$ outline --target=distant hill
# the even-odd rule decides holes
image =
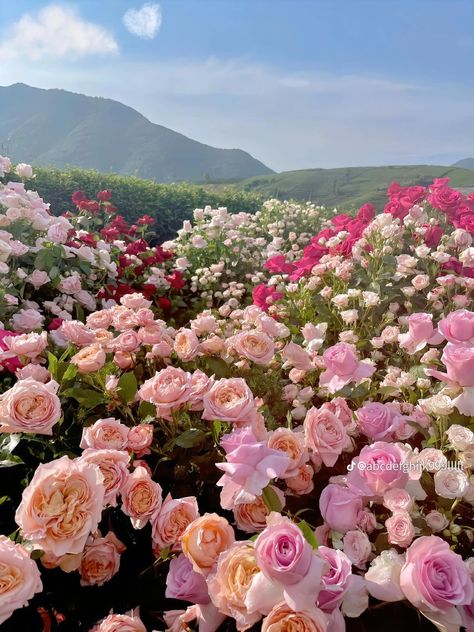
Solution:
[[[0,152],[8,155],[14,160],[41,166],[74,166],[127,175],[134,175],[160,182],[222,180],[239,179],[273,173],[269,168],[246,152],[239,149],[218,149],[198,142],[160,125],[154,124],[135,110],[114,100],[86,96],[61,90],[44,90],[20,84],[0,88]]]
[[[292,171],[246,179],[233,185],[238,189],[259,194],[267,198],[292,199],[306,201],[310,200],[320,204],[343,208],[356,207],[370,201],[381,208],[386,202],[386,189],[391,182],[396,181],[405,186],[418,184],[427,185],[435,178],[450,177],[452,186],[468,188],[474,187],[474,172],[467,169],[425,165],[410,166],[362,167],[327,169],[313,169]]]
[[[467,169],[474,170],[474,158],[468,158],[460,160],[453,164],[454,167],[458,167]]]

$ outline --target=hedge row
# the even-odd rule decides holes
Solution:
[[[261,196],[255,194],[225,189],[219,191],[209,190],[204,187],[187,183],[161,184],[135,177],[106,174],[91,170],[84,170],[75,168],[62,171],[54,168],[35,168],[36,177],[29,185],[39,193],[44,200],[50,203],[52,212],[57,215],[71,209],[71,194],[76,190],[82,190],[90,197],[94,198],[97,192],[104,189],[110,189],[113,193],[113,202],[125,218],[133,223],[140,215],[147,214],[156,219],[155,229],[159,239],[163,241],[174,237],[176,230],[182,226],[183,220],[191,218],[193,210],[208,205],[215,207],[226,207],[232,212],[256,212],[260,207],[263,200]]]

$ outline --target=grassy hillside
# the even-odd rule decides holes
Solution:
[[[453,187],[474,187],[474,171],[460,168],[424,165],[398,166],[300,170],[249,178],[235,184],[236,189],[259,194],[265,198],[273,197],[284,199],[310,200],[321,204],[343,208],[357,206],[370,201],[380,207],[386,203],[385,191],[391,182],[396,181],[402,185],[429,184],[434,178],[449,177]]]

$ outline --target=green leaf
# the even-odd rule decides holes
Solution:
[[[265,504],[270,511],[281,512],[282,507],[278,496],[272,486],[268,485],[262,492],[262,497]]]
[[[313,529],[305,520],[301,520],[297,525],[302,532],[305,538],[311,545],[313,549],[317,549],[319,545]]]
[[[103,394],[97,391],[90,389],[86,389],[79,387],[75,387],[65,391],[63,394],[65,397],[69,397],[74,399],[82,406],[87,409],[91,409],[105,402]]]
[[[206,363],[209,369],[216,377],[220,378],[224,377],[228,377],[230,373],[229,367],[225,361],[220,358],[209,357],[211,358],[206,358]]]
[[[139,405],[138,412],[141,420],[144,420],[148,418],[152,418],[152,420],[156,419],[156,407],[154,404],[142,400]]]
[[[58,359],[50,352],[48,352],[48,368],[54,379],[57,375],[58,371]]]
[[[69,364],[62,376],[62,381],[64,381],[71,380],[75,378],[77,374],[77,366],[74,364]]]
[[[53,267],[54,261],[54,256],[51,250],[47,249],[43,249],[36,255],[34,265],[36,269],[48,271]]]
[[[118,385],[118,395],[120,399],[123,403],[128,403],[133,401],[137,392],[138,388],[137,380],[133,372],[127,372],[122,375],[119,380]]]
[[[206,433],[202,430],[194,428],[185,431],[177,437],[174,443],[180,447],[185,448],[189,448],[199,444],[205,439]]]

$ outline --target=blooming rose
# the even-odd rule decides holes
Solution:
[[[160,511],[154,514],[151,519],[152,527],[152,538],[155,550],[161,551],[164,548],[169,547],[173,551],[180,550],[181,546],[181,537],[188,525],[197,519],[199,512],[196,498],[193,496],[177,499],[173,499],[169,494],[163,502]]]
[[[353,565],[357,566],[359,568],[364,569],[367,561],[371,553],[371,544],[366,533],[360,530],[351,530],[345,533],[343,540],[343,544],[344,552],[351,561]]]
[[[295,494],[301,495],[310,493],[314,488],[314,484],[313,480],[314,474],[314,470],[312,466],[306,463],[299,466],[297,473],[293,476],[284,478],[289,490]]]
[[[394,544],[404,548],[408,547],[411,543],[415,535],[415,530],[409,513],[406,511],[397,510],[390,518],[385,521],[385,526],[388,533],[388,541],[390,544]]]
[[[379,441],[363,448],[358,456],[353,459],[347,478],[347,485],[365,496],[383,495],[388,489],[395,487],[403,488],[408,480],[408,475],[404,470],[405,453],[398,445]]]
[[[247,594],[255,577],[260,570],[257,564],[253,542],[243,541],[234,543],[219,556],[215,573],[208,578],[209,597],[221,613],[233,618],[236,622],[237,629],[242,631],[246,630],[258,621],[261,617],[259,612],[249,613],[246,604]]]
[[[147,632],[145,627],[138,615],[131,611],[129,614],[111,614],[94,626],[89,632]]]
[[[427,524],[433,532],[438,532],[443,530],[447,528],[449,524],[449,521],[445,515],[440,512],[436,510],[431,510],[425,517],[426,522]]]
[[[401,423],[401,418],[394,408],[386,404],[375,402],[367,402],[361,408],[356,411],[356,415],[359,429],[364,435],[373,440],[388,440],[392,439]]]
[[[467,387],[474,386],[474,347],[469,347],[458,344],[447,344],[443,352],[441,359],[446,367],[446,373],[431,369],[426,369],[427,374],[437,378],[455,386]]]
[[[123,424],[118,420],[114,418],[106,418],[97,420],[92,426],[84,428],[80,445],[81,448],[125,450],[127,446],[128,440],[129,428]]]
[[[266,519],[270,513],[270,511],[260,495],[253,501],[248,503],[236,504],[233,508],[234,516],[238,529],[247,533],[253,533],[262,531],[266,526]],[[285,497],[282,491],[278,487],[270,486],[273,491],[277,496],[282,508],[285,506]]]
[[[149,447],[152,445],[154,428],[152,424],[142,424],[140,425],[131,427],[128,432],[127,449],[134,452],[137,457],[139,458],[150,453]]]
[[[204,408],[202,419],[207,420],[219,420],[237,423],[240,422],[250,424],[255,420],[256,414],[256,406],[253,395],[244,379],[240,378],[222,378],[214,383],[210,390],[204,395],[203,400]]]
[[[81,586],[102,585],[109,580],[118,572],[120,564],[120,555],[126,548],[113,532],[109,531],[109,533],[104,537],[89,538],[82,554],[81,563],[79,570],[81,577]]]
[[[23,334],[18,336],[7,336],[3,338],[3,340],[9,350],[9,352],[17,356],[23,356],[31,359],[35,358],[43,352],[47,345],[47,333],[44,331],[40,334],[32,332],[27,334]]]
[[[143,400],[155,404],[157,408],[157,415],[166,419],[170,419],[172,411],[176,410],[190,399],[192,390],[191,375],[181,369],[170,366],[156,373],[154,377],[145,381],[138,392],[138,397]]]
[[[474,312],[469,311],[464,309],[460,309],[450,313],[438,323],[438,328],[449,343],[457,344],[474,345]]]
[[[162,489],[160,485],[152,480],[145,468],[139,466],[134,471],[127,479],[121,491],[122,501],[122,511],[131,518],[132,525],[137,529],[144,527],[154,513],[159,511],[162,504]]]
[[[413,354],[423,349],[428,344],[438,344],[443,340],[443,336],[433,327],[432,320],[432,314],[422,313],[416,313],[408,316],[408,333],[398,335],[400,347],[405,349],[409,354]]]
[[[400,586],[406,598],[416,607],[422,610],[446,612],[450,607],[470,604],[474,595],[473,584],[468,570],[461,557],[450,549],[449,543],[435,535],[421,537],[415,540],[407,550],[406,561],[401,571],[400,580]]]
[[[38,364],[30,364],[20,368],[15,371],[15,374],[18,380],[23,380],[28,378],[32,378],[38,382],[47,383],[51,378],[51,374],[48,369]]]
[[[64,456],[59,459],[38,466],[30,483],[23,492],[21,502],[14,517],[23,537],[29,540],[46,552],[59,556],[69,553],[81,553],[90,533],[96,529],[101,517],[104,495],[103,478],[98,467],[80,459],[72,460]]]
[[[327,546],[319,546],[317,550],[317,555],[326,562],[328,568],[322,576],[322,588],[318,595],[317,606],[326,612],[330,612],[339,607],[343,600],[349,586],[349,578],[351,574],[352,566],[351,560],[343,551],[326,547]]]
[[[238,355],[247,359],[257,364],[266,365],[272,360],[275,348],[272,339],[266,333],[256,330],[251,331],[243,331],[231,338],[229,342],[230,346],[236,351]]]
[[[446,434],[452,447],[458,451],[463,451],[468,449],[474,446],[474,432],[468,428],[457,424],[453,424],[447,429]]]
[[[406,490],[397,488],[391,488],[384,494],[383,499],[383,505],[393,512],[398,511],[405,511],[410,512],[414,505],[414,501],[412,497]]]
[[[108,329],[112,322],[112,315],[109,310],[103,309],[92,313],[87,316],[86,321],[87,327],[94,330],[99,329]]]
[[[141,343],[137,333],[133,330],[125,330],[118,336],[113,340],[113,349],[117,352],[130,353],[136,350],[140,347]]]
[[[23,546],[15,543],[5,536],[0,534],[0,625],[8,619],[14,611],[27,605],[29,600],[37,593],[43,590],[40,574],[37,566]]]
[[[96,343],[85,347],[73,356],[69,361],[77,366],[79,373],[89,373],[97,371],[104,366],[106,359],[106,355],[100,344]]]
[[[13,315],[12,320],[13,326],[16,331],[31,331],[40,328],[44,319],[44,318],[38,310],[34,309],[22,309]]]
[[[261,632],[297,632],[327,632],[327,620],[322,611],[315,607],[305,609],[294,612],[286,603],[281,603],[274,607],[268,615],[264,619],[262,623]]]
[[[117,497],[121,492],[129,476],[128,466],[130,461],[130,455],[125,451],[110,449],[102,449],[86,448],[82,454],[80,459],[98,466],[103,477],[103,483],[105,491],[104,500],[104,505],[117,506]]]
[[[329,467],[334,466],[339,456],[347,445],[348,439],[344,425],[333,413],[326,409],[317,409],[313,406],[307,413],[304,422],[304,428],[306,445],[320,456],[324,464]]]
[[[83,346],[91,344],[95,342],[95,333],[87,326],[80,321],[66,320],[61,324],[60,331],[66,340],[78,346]]]
[[[389,602],[403,600],[404,596],[400,586],[400,573],[405,560],[403,556],[399,554],[393,549],[382,551],[380,555],[373,560],[369,568],[365,574],[366,585],[370,595],[379,600]]]
[[[60,401],[56,393],[59,387],[58,383],[52,380],[46,384],[39,382],[32,378],[27,378],[19,381],[10,389],[0,396],[0,432],[18,432],[51,435],[53,426],[58,422],[62,414]]]
[[[371,376],[375,371],[375,367],[364,362],[360,362],[357,358],[354,347],[349,344],[341,342],[327,349],[323,354],[323,359],[326,370],[321,374],[319,383],[321,387],[326,387],[330,393],[334,393],[341,389],[346,385],[352,382],[358,382]]]
[[[33,176],[33,170],[31,166],[31,165],[24,163],[18,163],[15,168],[15,172],[21,179],[25,178],[25,179],[34,177]]]
[[[462,497],[466,491],[469,485],[469,480],[467,474],[461,469],[450,469],[441,469],[435,473],[434,477],[435,489],[436,493],[443,498],[453,499]]]
[[[166,581],[166,591],[165,595],[167,598],[178,599],[199,604],[207,604],[210,600],[208,589],[205,578],[201,574],[194,571],[191,563],[185,555],[181,554],[171,560],[169,566],[169,570]]]
[[[195,333],[190,329],[182,328],[175,334],[174,345],[174,350],[179,358],[185,362],[191,361],[198,355],[200,348],[200,343]]]
[[[191,562],[195,571],[207,576],[212,570],[216,563],[220,553],[228,549],[235,539],[234,532],[226,519],[214,513],[206,513],[189,524],[181,536],[181,544],[183,552]]]
[[[349,488],[334,484],[329,484],[322,491],[319,501],[319,505],[322,516],[324,520],[330,528],[342,533],[344,533],[356,527],[359,513],[362,509],[362,500],[360,495],[355,491]]]
[[[137,310],[144,308],[149,308],[152,304],[152,302],[146,299],[143,294],[136,292],[138,293],[130,293],[125,295],[120,298],[120,303],[124,306],[130,309]]]

